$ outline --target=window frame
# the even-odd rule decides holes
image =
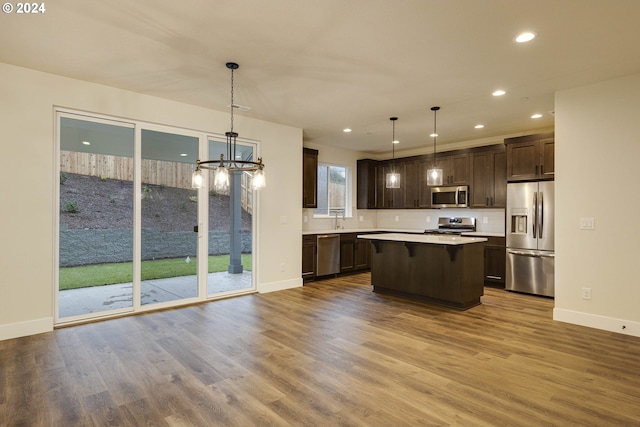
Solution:
[[[328,168],[335,167],[344,169],[345,173],[345,177],[344,218],[352,218],[352,169],[347,165],[329,162],[318,162],[318,173],[320,172],[320,168]],[[333,218],[336,216],[328,205],[326,213],[320,213],[316,212],[321,208],[313,208],[313,218]],[[330,186],[327,185],[326,193],[328,201],[330,198]],[[321,188],[317,185],[318,198],[320,198]]]

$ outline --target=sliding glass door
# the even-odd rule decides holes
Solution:
[[[232,174],[231,191],[218,195],[212,187],[196,190],[191,188],[191,177],[197,158],[219,158],[221,152],[226,152],[225,143],[198,132],[136,122],[131,123],[61,112],[58,116],[60,169],[57,260],[58,264],[56,323],[65,323],[129,312],[174,306],[253,290],[253,238],[255,202],[251,188],[251,174],[237,172]],[[252,160],[255,149],[253,143],[238,144],[237,159]],[[205,179],[210,185],[214,179]]]
[[[251,174],[242,172],[232,172],[230,176],[230,188],[228,193],[218,194],[212,187],[209,192],[209,265],[208,292],[209,296],[215,296],[240,292],[253,289],[252,270],[253,261],[252,250],[254,199],[251,187]],[[253,160],[254,145],[246,143],[238,143],[236,152],[237,160]],[[226,143],[210,139],[208,143],[209,158],[219,158],[221,153],[226,156]],[[213,171],[208,182],[213,183]]]
[[[62,116],[59,120],[59,147],[60,169],[59,175],[58,290],[58,318],[71,318],[102,315],[106,312],[117,312],[130,311],[133,306],[133,289],[134,195],[133,181],[134,173],[134,126],[126,123],[103,120],[86,120],[80,117]]]
[[[198,198],[197,191],[191,188],[191,177],[198,151],[199,139],[195,137],[152,130],[142,129],[141,136],[141,305],[155,304],[198,297],[197,259],[198,239],[197,229],[198,219]]]

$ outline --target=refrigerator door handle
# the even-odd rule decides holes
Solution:
[[[540,253],[538,252],[534,253],[530,252],[522,251],[507,249],[507,253],[510,254],[523,256],[532,257],[539,258],[537,257],[544,258],[555,258],[555,254],[553,253]]]
[[[543,192],[539,192],[539,222],[538,229],[539,227],[539,236],[537,237],[542,238],[543,236],[543,231],[544,213],[544,209]]]
[[[536,238],[537,233],[538,213],[537,192],[534,192],[533,195],[532,210],[533,208],[533,219],[532,223],[533,229],[533,237]]]

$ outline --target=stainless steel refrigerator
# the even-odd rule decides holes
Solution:
[[[506,289],[508,290],[553,297],[554,293],[554,181],[540,181],[536,182],[510,183],[507,186],[506,235]]]

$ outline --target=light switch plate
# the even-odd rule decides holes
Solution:
[[[595,229],[595,225],[594,218],[580,218],[580,229],[583,230],[593,230]]]

